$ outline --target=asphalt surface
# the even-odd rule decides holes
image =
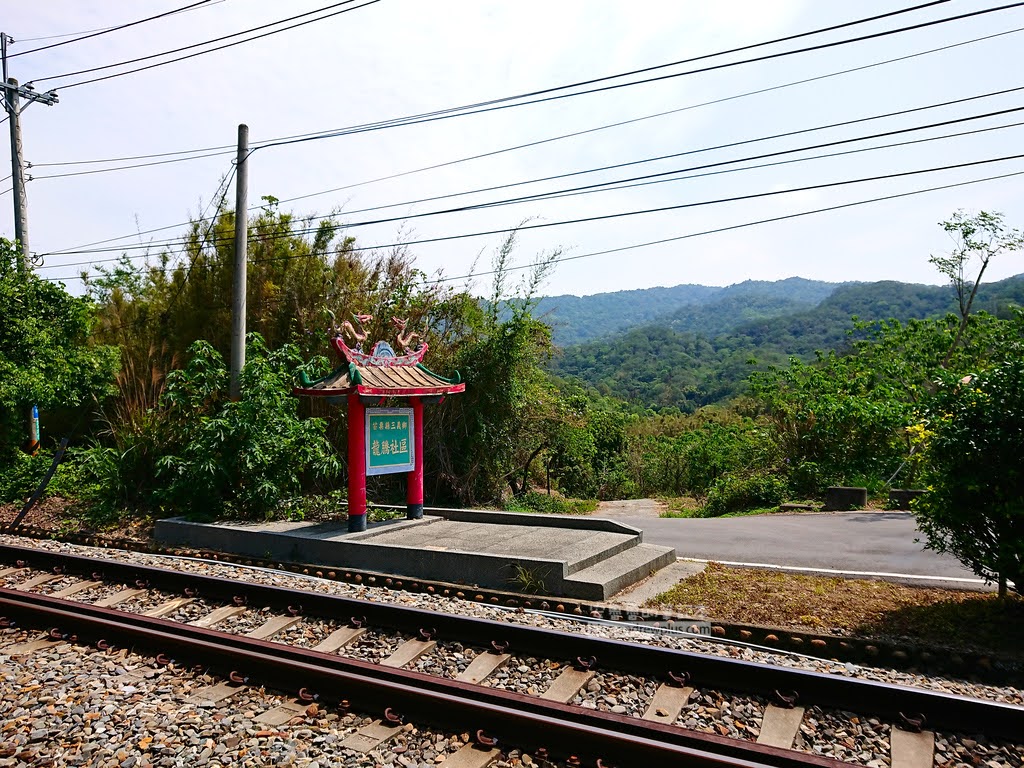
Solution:
[[[924,538],[916,528],[912,515],[907,512],[867,512],[782,514],[710,519],[685,519],[659,518],[646,511],[622,509],[608,514],[603,510],[596,513],[644,529],[644,542],[675,547],[678,556],[724,562],[824,569],[868,574],[940,577],[977,582],[977,577],[952,557],[924,549]],[[912,578],[898,580],[914,582]]]

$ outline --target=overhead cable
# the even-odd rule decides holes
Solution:
[[[354,246],[348,250],[359,251],[440,242],[508,234],[514,231],[525,231],[577,224],[582,224],[701,207],[773,197],[786,194],[805,192],[952,170],[1022,159],[1024,154],[1015,154],[929,168],[898,172],[772,191],[726,197],[686,203],[547,222],[543,222],[455,235],[446,235],[381,245],[365,246]],[[347,229],[352,225],[336,225],[334,229]],[[321,230],[317,228],[304,232],[310,234]],[[264,240],[280,239],[274,236],[267,236]]]
[[[353,188],[451,165],[532,146],[621,125],[633,121],[625,121],[550,138],[462,158],[421,168],[320,191],[282,199],[279,203],[286,203]],[[694,150],[690,153],[703,152],[810,132],[849,125],[861,122],[947,106],[1024,90],[1024,87],[1015,87],[909,109],[830,124],[808,129],[802,129]],[[42,256],[66,253],[82,253],[83,249],[138,236],[140,234],[150,234],[189,225],[192,221],[186,221],[110,238],[46,252]],[[849,72],[854,70],[842,70],[842,71],[746,93],[725,97],[708,102],[704,102],[679,108],[670,112],[683,111],[769,91]],[[868,65],[863,68],[878,66],[895,61],[945,50],[945,47],[916,53],[899,59],[883,61]],[[580,171],[572,173],[514,183],[501,186],[517,186],[523,184],[586,173],[591,171]],[[660,114],[636,118],[632,120],[643,120],[669,113]],[[249,212],[258,210],[263,206],[257,205],[249,208]],[[978,39],[955,44],[961,45],[985,39]],[[396,205],[412,204],[407,201]],[[487,187],[480,191],[489,191]]]
[[[56,89],[64,90],[86,84],[103,81],[178,62],[252,41],[321,21],[380,2],[382,0],[364,0],[363,5],[347,8],[322,16],[258,35],[164,61],[125,71],[57,86]],[[132,63],[157,58],[177,52],[199,47],[277,25],[335,8],[349,5],[357,0],[343,0],[341,2],[266,24],[199,43],[112,64],[89,68],[74,72],[32,79],[32,83],[68,77],[126,65]]]
[[[899,28],[822,44],[720,64],[712,65],[665,75],[578,91],[547,96],[543,95],[591,83],[620,78],[625,75],[616,75],[509,97],[407,117],[366,124],[336,131],[261,144],[250,151],[278,146],[282,146],[395,127],[400,127],[524,106],[580,96],[698,74],[810,52],[888,36],[1023,6],[1023,1]],[[540,98],[531,98],[540,93]]]
[[[287,202],[388,180],[562,140],[698,108],[722,103],[903,61],[1024,31],[1024,26],[872,63],[706,101],[660,112],[546,138],[351,184],[281,201]],[[222,154],[235,154],[237,147],[226,144],[192,149],[108,158],[34,163],[32,167],[49,167],[122,162],[185,155],[195,155],[166,162],[179,162]],[[394,125],[383,123],[377,128],[370,124],[305,133],[253,142],[252,151],[260,148],[295,143],[302,139],[331,138],[344,135],[426,122],[431,120],[398,123]],[[145,166],[140,165],[106,169],[112,171]]]
[[[211,0],[199,0],[199,1],[173,10],[127,23],[98,30],[93,30],[72,39],[10,54],[7,55],[9,59],[74,43],[93,38],[112,32],[128,28],[152,21],[198,8],[211,2]]]
[[[1024,175],[1024,170],[973,179],[861,200],[772,217],[650,241],[631,244],[619,247],[552,259],[552,263],[559,263],[632,250],[772,223],[860,206],[976,184],[1016,177]],[[496,273],[495,269],[456,276],[444,277],[426,281],[429,285],[471,279]],[[76,279],[82,279],[81,275],[41,278],[53,282]],[[533,264],[508,266],[504,271],[509,272],[534,268]],[[285,259],[303,258],[300,255],[273,259],[259,260],[255,263]],[[357,250],[370,250],[378,248],[394,247],[382,245]]]
[[[481,210],[506,205],[537,201],[601,191],[605,188],[625,188],[611,185],[641,186],[630,182],[647,182],[651,179],[673,181],[713,174],[700,174],[672,179],[665,177],[797,153],[925,130],[1024,111],[1024,106],[873,134],[709,163],[575,187],[427,212],[370,220],[350,222],[335,225],[334,229],[346,229],[441,215]],[[914,142],[907,142],[869,147],[848,152],[813,156],[787,162],[800,162],[899,146],[1015,127],[1020,124],[1011,124],[961,133],[932,137]],[[180,237],[144,245],[74,250],[49,255],[60,255],[123,252],[130,250],[149,250],[154,247],[176,247],[184,242]],[[319,226],[311,228],[290,230],[276,237],[289,237],[312,233],[319,230]],[[758,166],[738,168],[728,172],[750,170],[785,163],[769,163]],[[385,209],[394,206],[386,205],[352,212],[353,213]],[[104,260],[71,263],[76,265],[100,263]],[[694,154],[708,150],[692,150],[678,155]]]
[[[931,192],[944,190],[1024,175],[1024,170],[1010,173],[964,181],[825,207],[706,230],[646,242],[630,244],[625,246],[552,259],[550,263],[560,263],[616,253],[715,234],[772,223],[874,203],[892,200]],[[489,270],[427,281],[429,285],[496,274],[498,270]],[[519,271],[534,268],[534,264],[506,266],[504,272]]]
[[[658,207],[619,212],[548,222],[521,225],[490,230],[439,236],[366,246],[355,245],[347,249],[354,252],[369,251],[389,248],[509,234],[515,231],[525,231],[577,224],[590,223],[637,216],[767,198],[790,194],[914,176],[1009,161],[1024,158],[1023,153],[935,167],[824,183],[792,188],[725,197]],[[314,234],[323,230],[323,225],[307,230],[291,231],[277,235],[268,235],[260,238],[261,242],[270,241],[305,234]],[[289,260],[303,257],[302,255],[276,257],[270,260]],[[350,225],[337,225],[330,227],[334,231],[348,229]],[[93,265],[108,261],[117,261],[121,258],[88,262]],[[260,263],[267,260],[253,260],[249,263]],[[219,242],[230,242],[229,238]]]

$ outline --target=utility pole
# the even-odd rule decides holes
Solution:
[[[13,212],[15,236],[17,243],[18,263],[19,271],[23,272],[27,270],[28,252],[27,201],[25,193],[24,167],[22,161],[22,142],[20,120],[20,100],[17,80],[10,78],[5,80],[6,105],[9,119],[12,171],[13,197]]]
[[[248,128],[246,124],[239,124],[238,129],[236,172],[235,234],[234,272],[232,306],[232,324],[230,362],[230,376],[229,395],[232,400],[240,400],[240,375],[245,362],[247,267],[247,203],[248,187],[247,180]]]
[[[38,94],[30,84],[21,87],[16,79],[8,77],[7,56],[7,46],[15,40],[4,33],[0,33],[0,62],[2,66],[2,79],[1,86],[3,104],[9,118],[12,172],[14,230],[17,243],[17,262],[19,271],[25,274],[31,267],[28,232],[28,216],[20,116],[26,106],[38,102],[51,106],[59,101],[54,91]],[[33,454],[39,447],[39,431],[38,408],[33,404],[26,413],[27,438],[24,449]],[[20,105],[22,97],[26,100],[25,106]]]

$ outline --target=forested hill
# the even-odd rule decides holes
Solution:
[[[775,282],[747,281],[722,288],[704,303],[684,306],[665,317],[657,318],[655,322],[662,322],[674,330],[715,336],[728,331],[742,324],[762,321],[811,309],[823,302],[837,290],[852,284],[834,284],[794,277]]]
[[[645,289],[605,293],[586,296],[561,295],[541,298],[533,314],[552,327],[554,343],[560,347],[580,343],[649,323],[686,305],[703,302],[722,289],[717,287],[686,284],[672,287],[656,287]]]
[[[647,407],[691,410],[744,392],[747,375],[756,367],[785,363],[789,356],[811,357],[816,350],[840,349],[849,342],[852,316],[867,320],[924,318],[943,315],[956,309],[955,298],[950,287],[908,284],[888,281],[873,283],[849,283],[830,287],[830,294],[814,306],[809,298],[787,298],[781,290],[767,296],[751,289],[752,283],[731,286],[699,305],[684,306],[659,321],[597,340],[564,348],[553,361],[552,370],[560,376],[576,378],[595,387],[602,394],[619,397]],[[1024,306],[1024,275],[981,286],[974,308],[1000,314],[1010,305]]]
[[[728,317],[736,318],[735,311],[742,311],[742,319],[761,319],[797,309],[815,306],[832,292],[837,284],[794,277],[774,282],[748,281],[725,287],[704,286],[691,284],[598,294],[582,297],[567,295],[543,297],[534,312],[553,328],[553,341],[560,347],[578,344],[604,337],[681,313],[680,319],[689,314],[691,321],[681,319],[673,324],[673,328],[682,323],[692,330],[698,330],[691,325],[709,323],[703,332],[720,333],[722,319]],[[721,319],[715,319],[706,310],[712,303],[719,308]]]

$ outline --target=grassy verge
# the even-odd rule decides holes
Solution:
[[[531,513],[578,515],[586,515],[597,509],[599,501],[591,499],[575,499],[533,491],[530,491],[523,495],[512,499],[505,503],[505,509],[509,511]]]
[[[659,499],[666,505],[666,511],[661,512],[659,517],[664,518],[692,518],[701,516],[700,512],[702,505],[697,499],[689,496],[682,497],[666,497]]]
[[[724,621],[779,626],[790,626],[817,631],[833,631],[858,636],[892,639],[901,638],[926,644],[1021,656],[1024,648],[1024,598],[1012,597],[1002,601],[990,593],[911,587],[880,581],[843,579],[728,567],[711,562],[702,573],[683,580],[677,586],[649,601],[647,606],[665,608],[692,615],[702,615]]]
[[[658,517],[667,518],[691,518],[714,517],[705,513],[702,503],[692,497],[671,497],[662,499],[667,506],[667,510],[661,513]],[[813,506],[813,510],[782,510],[777,506],[760,507],[742,510],[714,516],[728,518],[755,515],[784,513],[789,514],[798,513],[802,511],[817,511],[818,503],[809,500],[797,502],[798,503]]]

